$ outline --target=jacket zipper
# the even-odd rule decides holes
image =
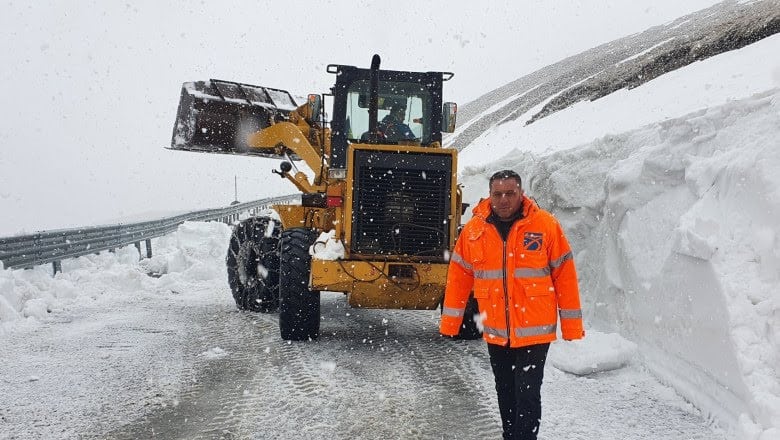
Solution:
[[[505,306],[506,319],[507,337],[507,347],[511,346],[510,314],[508,296],[507,268],[507,240],[503,240],[503,262],[502,266],[503,276],[504,298]]]

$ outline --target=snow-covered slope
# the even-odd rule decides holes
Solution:
[[[756,0],[745,2],[725,1],[640,32],[592,48],[539,69],[487,93],[462,107],[459,114],[460,126],[447,140],[447,144],[461,150],[489,128],[520,118],[529,124],[583,101],[594,101],[624,89],[631,89],[682,67],[728,51],[741,48],[780,31],[780,2],[776,0]]]
[[[594,102],[579,104],[525,127],[521,119],[490,130],[465,150],[460,159],[467,203],[486,195],[487,178],[493,171],[512,167],[525,177],[524,189],[560,219],[571,238],[579,270],[587,320],[593,329],[618,332],[638,344],[638,352],[651,370],[702,409],[733,430],[738,438],[777,438],[780,428],[780,231],[780,212],[780,75],[780,36],[771,37],[738,51],[724,54],[679,70],[630,91],[623,91]],[[485,163],[487,153],[501,159]],[[603,136],[576,147],[599,133]]]

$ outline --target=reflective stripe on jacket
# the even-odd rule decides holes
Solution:
[[[495,226],[486,221],[491,211],[489,199],[481,201],[473,210],[473,217],[463,228],[450,259],[440,330],[445,335],[457,335],[463,319],[467,300],[472,290],[478,302],[483,326],[483,337],[489,343],[518,347],[549,342],[556,340],[556,329],[560,318],[561,332],[564,339],[581,339],[584,334],[575,266],[571,250],[560,225],[551,214],[539,208],[534,201],[524,195],[524,216],[512,225],[505,243]]]

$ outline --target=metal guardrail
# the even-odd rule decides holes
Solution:
[[[141,254],[141,242],[145,242],[147,258],[152,257],[151,239],[168,234],[176,230],[184,221],[213,221],[217,220],[227,223],[237,220],[242,213],[249,212],[254,213],[275,204],[285,204],[300,200],[300,194],[295,194],[236,204],[228,207],[197,211],[161,219],[134,223],[87,227],[37,232],[33,234],[0,238],[0,259],[6,269],[30,268],[52,262],[55,274],[61,270],[61,260],[115,249],[134,244]]]

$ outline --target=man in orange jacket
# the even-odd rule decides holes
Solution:
[[[463,228],[450,259],[440,327],[440,333],[449,336],[458,336],[464,316],[467,302],[471,292],[478,303],[483,330],[495,379],[504,439],[536,439],[541,419],[541,389],[544,365],[550,343],[556,339],[556,330],[559,316],[562,336],[565,340],[581,339],[584,334],[576,273],[572,253],[561,226],[551,214],[539,208],[535,202],[523,194],[520,176],[510,169],[494,173],[489,182],[490,198],[480,202],[473,210],[473,217]]]

